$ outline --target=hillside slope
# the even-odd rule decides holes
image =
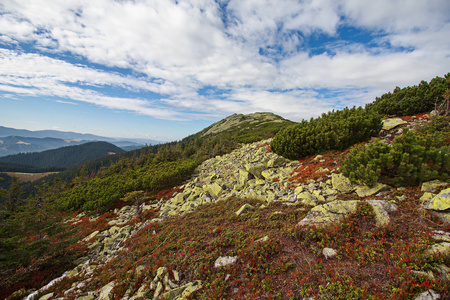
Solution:
[[[44,168],[55,167],[66,168],[80,164],[97,158],[111,154],[115,154],[125,152],[122,149],[112,144],[105,142],[89,142],[81,145],[61,147],[61,148],[44,151],[37,153],[22,153],[8,156],[0,157],[0,163],[5,162],[33,166],[31,167]]]
[[[287,160],[271,152],[269,147],[270,139],[243,146],[228,154],[212,158],[202,163],[187,182],[143,204],[128,205],[97,217],[88,217],[81,213],[68,222],[74,228],[84,228],[77,249],[86,249],[83,256],[76,261],[77,266],[62,275],[57,281],[31,295],[28,299],[43,299],[62,297],[69,299],[137,299],[141,298],[162,299],[206,299],[407,299],[424,299],[427,294],[447,300],[450,295],[448,281],[450,277],[449,249],[450,229],[447,212],[428,208],[440,191],[449,194],[450,182],[437,182],[419,187],[397,188],[380,185],[373,189],[352,185],[339,174],[339,167],[343,152],[330,152],[296,161]],[[402,133],[398,127],[382,131],[380,138],[387,143]],[[414,118],[405,118],[403,126],[413,127],[428,121],[427,115]]]
[[[219,137],[225,136],[227,138],[235,140],[241,143],[247,143],[252,142],[273,136],[276,133],[282,128],[295,123],[285,119],[275,114],[267,112],[258,112],[246,115],[242,114],[234,114],[223,119],[209,126],[197,133],[184,139],[186,141],[194,139],[209,138],[216,136]]]

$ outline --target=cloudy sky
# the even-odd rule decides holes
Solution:
[[[326,111],[371,102],[378,96],[395,88],[416,84],[450,72],[450,0],[177,0],[1,0],[0,8],[0,125],[29,130],[53,129],[120,137],[140,137],[167,141],[180,139],[234,113],[273,112],[294,121],[317,116]]]

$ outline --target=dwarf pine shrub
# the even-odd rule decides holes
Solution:
[[[320,117],[309,121],[305,121],[286,128],[277,133],[271,144],[271,150],[280,155],[290,159],[296,159],[330,150],[343,150],[356,143],[364,141],[378,134],[382,127],[382,122],[380,117],[375,111],[352,107],[351,109],[346,108],[339,111],[334,111],[324,114]]]
[[[396,87],[391,94],[391,92],[383,94],[381,97],[377,97],[375,101],[367,105],[366,108],[375,110],[382,115],[403,116],[408,116],[431,111],[444,100],[444,95],[446,91],[450,89],[450,72],[443,77],[436,77],[429,82],[423,81],[418,85],[402,88]]]
[[[371,186],[377,182],[398,186],[409,185],[415,185],[428,180],[437,179],[445,180],[449,178],[450,172],[450,151],[449,146],[442,146],[442,141],[410,131],[406,128],[404,134],[395,138],[393,141],[392,146],[379,142],[372,143],[366,146],[358,146],[353,148],[346,157],[341,162],[341,171],[346,176],[354,183],[363,184]]]

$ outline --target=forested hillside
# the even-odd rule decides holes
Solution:
[[[416,93],[396,97],[383,95],[364,108],[349,108],[296,124],[269,113],[230,116],[181,141],[157,145],[92,160],[22,187],[13,180],[8,189],[0,189],[0,195],[5,203],[0,212],[0,298],[21,299],[62,274],[61,281],[43,291],[36,291],[36,299],[58,298],[77,299],[127,299],[131,298],[178,299],[183,292],[191,299],[245,299],[263,297],[267,299],[411,299],[431,289],[444,297],[450,297],[446,276],[450,277],[449,253],[429,252],[434,246],[444,244],[450,234],[445,208],[437,214],[429,201],[450,187],[449,112],[450,80],[447,76],[434,80],[446,88],[433,107],[427,99],[426,110],[417,104]],[[386,114],[403,116],[406,110],[412,114],[400,120],[405,128],[381,129]],[[435,96],[436,87],[434,82],[426,85],[421,83],[424,95]],[[426,196],[421,189],[423,181],[439,180]],[[401,97],[403,107],[400,111],[385,111],[384,107],[396,106]],[[373,192],[369,186],[356,186],[362,182],[380,189]]]
[[[46,137],[44,138],[24,137],[20,136],[7,136],[5,137],[0,137],[0,157],[4,156],[13,155],[19,153],[25,153],[38,152],[62,147],[78,145],[88,142],[84,140],[66,140],[55,138]]]
[[[36,153],[23,153],[2,157],[0,157],[0,167],[2,166],[2,162],[18,164],[31,166],[37,168],[49,168],[53,167],[60,168],[67,168],[107,155],[121,153],[125,151],[112,144],[105,142],[90,142],[81,145],[64,147]],[[3,169],[7,166],[4,164]]]

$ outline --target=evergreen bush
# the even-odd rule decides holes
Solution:
[[[378,134],[382,127],[382,122],[380,117],[375,111],[352,107],[351,109],[346,108],[340,111],[334,111],[322,115],[321,117],[290,126],[277,133],[271,144],[271,150],[280,155],[290,159],[296,159],[330,150],[343,150],[356,143],[364,141]]]
[[[382,115],[401,116],[409,116],[421,113],[429,112],[437,107],[435,106],[442,103],[445,97],[445,92],[450,89],[450,72],[443,77],[437,77],[431,80],[430,83],[423,81],[417,86],[401,88],[397,87],[391,92],[384,94],[380,97],[377,97],[373,103],[367,104],[366,108],[373,109]]]
[[[355,146],[341,162],[341,172],[346,176],[354,183],[363,184],[371,186],[377,182],[380,182],[395,186],[414,185],[430,180],[435,179],[448,180],[450,173],[450,151],[449,146],[442,146],[443,142],[435,137],[426,136],[410,131],[406,128],[404,133],[393,140],[392,146],[379,142],[372,143],[366,146]]]

